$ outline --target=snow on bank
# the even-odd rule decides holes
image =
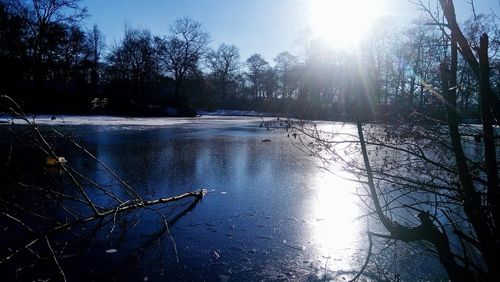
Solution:
[[[220,122],[232,122],[230,123],[262,121],[265,118],[274,118],[280,115],[269,113],[265,113],[253,111],[230,110],[220,109],[212,112],[206,111],[197,111],[198,116],[190,118],[186,117],[174,118],[176,117],[124,117],[116,116],[94,115],[85,116],[73,115],[29,115],[28,118],[35,121],[38,124],[61,125],[105,125],[152,126],[169,126],[196,123],[213,122],[216,120]],[[0,125],[5,124],[25,124],[25,121],[6,114],[0,114]]]
[[[216,115],[211,113],[201,116],[190,118],[155,117],[128,117],[106,116],[97,116],[49,115],[37,115],[29,116],[29,120],[34,120],[37,124],[52,125],[85,125],[108,126],[169,126],[193,124],[202,125],[207,123],[238,124],[261,122],[263,119],[261,115],[250,116],[246,115],[231,115],[231,116],[223,114]],[[26,124],[26,122],[21,119],[13,118],[9,115],[0,115],[0,125],[13,124]]]
[[[109,116],[83,116],[61,115],[35,115],[29,116],[29,120],[33,120],[38,124],[63,125],[153,125],[174,125],[186,122],[181,119],[171,118],[167,119],[163,118],[136,118]],[[13,124],[26,124],[23,120],[17,118],[13,118],[9,116],[0,116],[0,122],[7,123],[15,122]]]
[[[231,110],[230,110],[220,109],[219,110],[208,112],[210,111],[197,111],[198,115],[206,116],[204,115],[213,116],[238,116],[259,117],[274,117],[279,116],[279,114],[267,113],[258,112],[254,111]]]

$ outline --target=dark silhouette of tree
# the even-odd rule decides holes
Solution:
[[[106,46],[104,35],[102,34],[97,25],[93,25],[92,29],[88,33],[87,37],[88,51],[89,51],[88,58],[90,65],[90,81],[92,89],[93,94],[95,97],[98,93],[99,79],[102,75],[102,58],[104,50]]]
[[[64,29],[59,46],[59,52],[60,56],[56,61],[60,66],[52,69],[56,70],[60,69],[59,79],[63,84],[67,85],[72,82],[80,81],[81,82],[85,81],[85,74],[84,63],[88,54],[87,50],[85,33],[77,26],[72,26]]]
[[[26,27],[22,18],[13,14],[9,11],[9,7],[5,4],[0,2],[0,91],[10,95],[13,97],[17,97],[21,95],[20,90],[22,83],[25,78],[25,73],[28,71],[27,66],[28,61],[26,46],[23,41]]]
[[[297,58],[288,52],[281,52],[274,60],[277,66],[275,66],[279,80],[279,85],[281,98],[287,98],[287,99],[291,98],[293,90],[294,71],[297,63]]]
[[[251,93],[251,97],[255,99],[256,98],[263,98],[265,95],[265,79],[266,73],[270,67],[267,61],[259,54],[254,54],[246,60],[248,71],[247,76],[250,83]]]
[[[278,89],[278,77],[276,72],[274,68],[269,68],[265,71],[264,76],[264,88],[265,96],[267,99],[272,101],[276,98]]]
[[[216,82],[216,87],[221,91],[221,97],[224,101],[227,97],[228,91],[228,86],[234,79],[240,69],[240,57],[238,48],[236,46],[232,45],[221,44],[216,50],[212,50],[207,53],[206,59],[207,65],[211,72],[211,74],[214,78]]]
[[[203,28],[201,23],[189,18],[182,18],[175,21],[170,27],[170,34],[165,40],[165,46],[163,52],[164,62],[166,73],[172,76],[174,80],[174,96],[177,97],[180,95],[180,88],[189,75],[197,71],[200,61],[207,50],[207,46],[209,42],[209,35]]]
[[[36,89],[40,89],[42,85],[43,81],[47,79],[47,65],[51,63],[51,52],[54,47],[54,36],[57,36],[58,30],[63,26],[71,26],[87,16],[87,10],[79,6],[79,0],[15,0],[11,2],[11,6],[16,15],[22,18],[27,27],[26,30],[26,38],[29,54],[32,59],[32,74]]]
[[[155,39],[149,30],[142,30],[126,28],[123,41],[113,49],[107,59],[109,63],[108,75],[111,79],[126,87],[129,87],[129,94],[140,109],[145,106],[148,99],[146,91],[147,84],[157,80],[159,75],[157,72],[159,70],[157,56],[160,51],[155,48]]]
[[[478,60],[474,54],[469,42],[463,33],[457,22],[453,1],[449,0],[440,0],[441,7],[442,7],[444,16],[447,22],[447,27],[449,28],[450,32],[454,34],[457,43],[460,50],[460,52],[475,75],[476,79],[480,80],[480,66]],[[498,95],[494,95],[490,85],[487,86],[489,94],[487,95],[489,98],[489,106],[493,115],[497,122],[500,122],[500,99]]]
[[[408,51],[405,58],[408,62],[408,66],[407,73],[409,73],[407,80],[408,87],[403,91],[403,107],[413,107],[415,105],[422,107],[426,101],[432,101],[432,94],[427,91],[425,84],[433,83],[439,81],[439,76],[438,71],[434,66],[442,59],[439,55],[444,48],[440,42],[440,34],[433,28],[424,22],[420,21],[416,21],[410,28],[404,31],[404,41],[400,44],[407,47]]]

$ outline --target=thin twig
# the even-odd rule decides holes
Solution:
[[[373,243],[372,238],[372,234],[371,232],[367,232],[368,237],[369,241],[369,244],[367,256],[365,262],[363,266],[356,276],[351,280],[349,281],[352,282],[357,281],[362,274],[365,270],[369,262],[370,258],[372,254],[372,249]]]
[[[142,199],[139,194],[138,195],[132,187],[131,187],[107,165],[84,147],[77,143],[73,140],[72,139],[68,139],[72,144],[83,151],[83,152],[96,161],[102,166],[114,177],[126,188],[127,192],[128,193],[139,201],[142,201]],[[61,133],[59,131],[53,130],[55,133],[62,137],[67,138],[66,136],[65,136]]]
[[[3,215],[15,221],[20,224],[24,227],[31,232],[34,232],[30,227],[25,224],[25,223],[11,215],[4,212],[2,212]]]
[[[63,282],[64,281],[67,281],[63,270],[60,265],[58,261],[55,253],[51,245],[47,236],[45,236],[45,239],[48,247],[52,254],[53,259],[56,265],[57,266],[62,277]]]

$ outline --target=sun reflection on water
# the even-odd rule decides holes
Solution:
[[[331,173],[322,170],[317,176],[313,188],[316,197],[311,204],[312,206],[311,214],[314,220],[311,241],[315,245],[317,252],[318,260],[324,262],[330,270],[343,270],[352,269],[352,262],[359,253],[359,249],[363,248],[363,227],[362,222],[356,219],[360,214],[360,210],[357,204],[359,198],[354,194],[355,190],[355,183],[343,179]]]

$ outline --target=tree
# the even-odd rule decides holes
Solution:
[[[221,97],[224,101],[227,96],[228,86],[229,82],[234,81],[236,75],[240,68],[240,57],[238,48],[233,45],[220,44],[217,50],[212,50],[207,53],[206,60],[208,68],[211,70],[211,75],[215,78],[219,85],[221,92]]]
[[[174,96],[177,97],[180,95],[180,89],[183,83],[189,74],[196,72],[200,61],[205,53],[209,40],[209,35],[203,28],[201,23],[189,18],[182,18],[175,21],[170,27],[170,34],[165,40],[165,44],[163,52],[163,59],[165,66],[166,72],[172,76],[174,80]]]
[[[9,6],[3,3],[0,3],[0,91],[8,94],[14,97],[18,96],[17,89],[24,78],[25,73],[28,71],[27,66],[27,47],[23,40],[25,29],[25,25],[20,17],[9,12]]]
[[[246,62],[247,63],[248,71],[247,75],[251,86],[251,92],[252,98],[259,98],[264,97],[265,93],[265,78],[267,70],[270,68],[268,62],[259,54],[254,54],[248,58]]]
[[[94,96],[97,94],[98,90],[99,83],[99,79],[101,75],[102,69],[102,55],[106,45],[104,36],[99,29],[97,25],[93,25],[92,30],[88,33],[87,38],[87,42],[89,49],[89,53],[88,55],[90,63],[90,73],[91,71],[90,80],[92,89]]]
[[[277,74],[279,78],[279,83],[281,98],[291,98],[292,94],[292,74],[295,67],[297,63],[297,58],[288,52],[280,52],[274,60],[276,64],[276,68]]]
[[[417,244],[426,252],[438,259],[451,281],[497,281],[500,276],[498,265],[500,253],[500,189],[498,181],[498,147],[495,143],[495,98],[499,97],[491,89],[488,49],[488,35],[482,34],[476,56],[457,23],[452,0],[441,0],[440,5],[446,19],[446,25],[438,24],[447,39],[448,54],[439,65],[441,79],[433,85],[428,85],[426,89],[441,99],[434,101],[441,104],[441,109],[445,111],[446,119],[441,121],[419,114],[402,116],[388,124],[364,126],[359,115],[355,126],[346,131],[328,132],[319,131],[315,124],[303,125],[294,128],[302,133],[301,139],[310,151],[327,163],[339,166],[350,174],[362,187],[358,192],[365,205],[366,213],[374,216],[382,231],[369,230],[368,235],[370,243],[367,260],[361,271],[366,269],[372,253],[373,238]],[[460,122],[457,106],[457,75],[459,50],[466,59],[469,68],[473,70],[478,81],[481,116],[481,126],[469,126]],[[420,8],[429,9],[420,2]]]
[[[390,83],[391,78],[390,76],[393,66],[393,56],[391,49],[394,43],[396,34],[396,30],[392,23],[383,21],[376,24],[367,36],[363,42],[363,50],[367,60],[373,71],[375,76],[379,82],[380,88],[377,95],[377,103],[380,105],[386,105],[389,103]]]
[[[63,33],[61,37],[61,41],[58,47],[59,58],[56,58],[56,62],[54,62],[60,66],[54,68],[52,72],[59,72],[58,78],[63,84],[68,85],[69,83],[78,81],[81,82],[85,81],[85,69],[84,62],[87,60],[86,57],[88,53],[85,34],[78,26],[72,26],[67,28],[63,28]]]
[[[453,1],[451,0],[440,0],[440,4],[442,8],[444,16],[447,22],[447,26],[449,29],[451,34],[455,35],[456,42],[459,48],[460,48],[460,52],[475,75],[476,79],[480,80],[480,66],[478,61],[473,52],[468,40],[464,35],[457,22],[456,17]],[[494,95],[493,91],[490,85],[488,85],[487,90],[490,94],[487,95],[490,103],[489,107],[497,123],[500,123],[500,99],[498,95]],[[420,6],[423,6],[422,2]]]
[[[133,99],[136,99],[141,107],[145,106],[147,99],[146,94],[146,84],[157,80],[159,75],[157,72],[159,70],[157,56],[156,54],[161,51],[155,48],[155,40],[149,30],[142,30],[126,28],[124,38],[120,45],[116,46],[111,52],[107,59],[109,63],[109,74],[112,80],[122,83],[131,87]]]
[[[499,68],[499,64],[498,55],[500,51],[500,31],[498,28],[499,23],[497,15],[491,14],[474,14],[463,23],[463,32],[469,43],[472,49],[476,50],[480,48],[480,38],[483,33],[487,33],[490,38],[488,52],[489,59],[492,70]],[[464,67],[467,65],[467,61],[463,57],[459,57],[458,79],[457,83],[459,92],[457,93],[460,107],[466,112],[479,112],[479,99],[478,82],[473,71],[470,67]],[[496,82],[493,78],[496,73],[492,72],[492,83]],[[463,85],[466,87],[461,87]]]
[[[13,11],[23,19],[27,27],[26,33],[29,49],[28,49],[33,61],[32,72],[35,85],[38,89],[42,86],[42,82],[46,79],[46,66],[49,62],[53,36],[58,27],[63,26],[71,26],[87,16],[87,12],[85,8],[79,7],[79,0],[15,0],[11,3]]]

